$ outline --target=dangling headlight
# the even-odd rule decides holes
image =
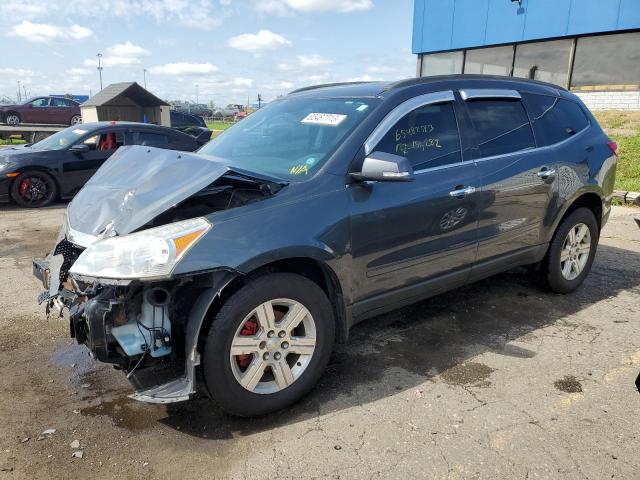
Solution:
[[[102,278],[127,279],[156,279],[169,277],[175,266],[185,253],[191,247],[212,227],[211,223],[204,218],[200,217],[146,230],[132,234],[104,239],[97,241],[85,249],[70,269],[71,274]]]

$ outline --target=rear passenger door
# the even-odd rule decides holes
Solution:
[[[470,120],[475,141],[475,157],[481,185],[478,225],[478,245],[477,264],[472,271],[472,280],[501,269],[522,258],[535,257],[543,240],[544,225],[549,221],[548,213],[557,193],[557,169],[556,160],[550,152],[537,150],[532,128],[519,92],[512,90],[469,90],[460,91]]]
[[[373,132],[365,144],[365,153],[384,152],[407,157],[414,168],[415,178],[412,182],[372,182],[350,185],[348,191],[351,198],[351,210],[354,312],[356,316],[389,309],[389,305],[409,302],[422,296],[465,283],[476,252],[476,190],[478,182],[475,163],[463,159],[453,92],[447,91],[419,96],[405,102],[392,110]]]

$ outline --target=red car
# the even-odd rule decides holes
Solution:
[[[72,125],[82,123],[82,119],[80,111],[80,104],[74,100],[58,97],[45,96],[31,99],[22,104],[12,105],[0,105],[0,120],[8,125],[16,126],[22,123],[49,124]]]

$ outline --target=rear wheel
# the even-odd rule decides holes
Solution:
[[[81,115],[75,115],[71,118],[70,123],[70,125],[75,125],[80,124],[82,123],[82,119]]]
[[[334,341],[335,327],[333,312],[328,299],[322,290],[312,281],[302,276],[286,273],[274,273],[257,278],[236,292],[222,307],[214,319],[205,344],[203,360],[203,372],[207,388],[212,398],[225,410],[233,414],[246,417],[264,414],[280,409],[300,399],[314,386],[324,370],[329,359]]]
[[[5,123],[8,125],[12,126],[16,126],[20,124],[21,122],[21,118],[18,114],[14,112],[11,112],[6,115],[5,119]]]
[[[596,219],[592,211],[586,208],[578,208],[564,219],[557,229],[544,262],[544,270],[547,283],[551,290],[557,293],[568,293],[573,291],[581,285],[591,269],[598,243],[599,231]]]
[[[43,207],[50,204],[57,197],[57,186],[53,177],[45,172],[37,171],[27,171],[19,175],[12,184],[11,189],[11,196],[16,203],[21,206],[31,208]]]

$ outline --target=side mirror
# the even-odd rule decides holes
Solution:
[[[83,143],[79,144],[75,144],[71,146],[69,150],[76,153],[82,153],[89,152],[90,148],[89,145],[87,145]]]
[[[383,152],[373,152],[364,159],[361,172],[350,173],[350,176],[358,181],[390,181],[395,182],[412,181],[414,177],[412,166],[407,158],[400,156]]]

